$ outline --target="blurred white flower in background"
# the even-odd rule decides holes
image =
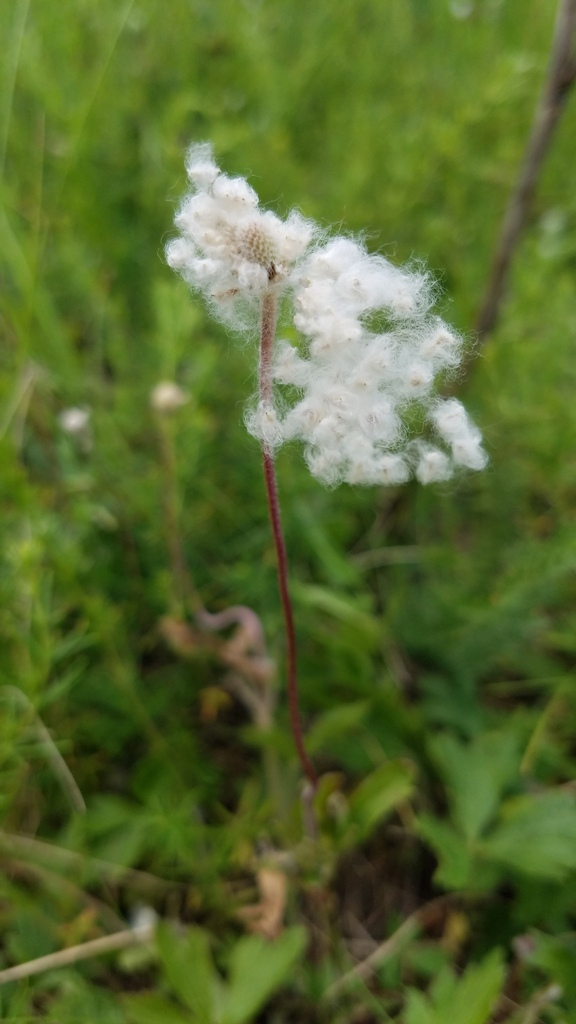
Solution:
[[[75,407],[71,407],[63,410],[58,414],[57,420],[60,427],[63,432],[73,438],[79,449],[84,452],[89,452],[92,448],[91,413],[90,409]]]
[[[473,0],[451,0],[449,7],[450,11],[454,17],[460,20],[465,20],[473,14],[475,10],[475,5]]]
[[[58,421],[61,428],[65,433],[72,435],[79,434],[86,430],[89,423],[91,414],[89,410],[81,408],[72,407],[62,410],[58,416]]]
[[[163,413],[169,413],[175,411],[185,405],[189,400],[189,395],[174,382],[164,381],[157,384],[152,391],[150,397],[150,402],[152,407],[156,412]]]

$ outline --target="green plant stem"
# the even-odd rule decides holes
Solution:
[[[179,617],[183,618],[185,610],[191,611],[200,629],[217,632],[230,626],[242,627],[251,634],[251,645],[254,658],[268,659],[264,634],[260,621],[252,609],[242,606],[234,606],[214,615],[206,609],[187,563],[181,527],[181,505],[178,482],[177,463],[171,424],[165,413],[158,412],[156,416],[164,484],[164,505],[166,532],[174,597]],[[249,712],[257,728],[265,733],[270,731],[273,722],[274,696],[272,677],[262,684],[238,668],[239,675],[232,676],[228,686]],[[277,751],[269,745],[265,745],[263,751],[264,772],[269,793],[281,817],[285,816],[285,801],[281,780],[281,774]],[[245,658],[247,670],[250,659]]]
[[[28,697],[19,687],[11,685],[0,686],[0,697],[11,697],[19,707],[29,714],[35,731],[47,760],[56,778],[60,784],[74,811],[81,813],[86,812],[86,805],[82,794],[70,770],[43,721]]]
[[[289,590],[287,552],[282,527],[273,457],[263,444],[262,449],[265,487],[276,556],[278,583],[285,627],[287,688],[291,728],[297,752],[303,770],[314,790],[317,784],[316,771],[305,749],[299,705],[297,670],[297,648],[292,605]],[[262,308],[259,386],[260,401],[270,402],[272,398],[272,362],[276,317],[276,297],[270,292],[264,296]]]
[[[166,534],[171,570],[172,579],[178,611],[181,618],[186,605],[194,615],[205,609],[186,561],[180,521],[180,501],[177,472],[176,458],[170,424],[165,413],[158,412],[156,416],[164,481],[164,503]]]

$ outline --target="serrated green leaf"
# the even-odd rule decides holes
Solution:
[[[560,882],[568,873],[576,868],[576,797],[568,792],[551,791],[537,796],[521,796],[508,801],[504,809],[505,819],[482,844],[482,852],[487,856],[523,874],[532,875]]]
[[[189,928],[184,936],[178,936],[167,924],[159,924],[157,931],[157,945],[167,979],[176,993],[187,1007],[193,1011],[195,1024],[214,1024],[215,1014],[215,991],[219,980],[216,974],[209,948],[207,935],[198,928]]]
[[[457,979],[451,968],[446,967],[441,970],[432,986],[428,997],[415,990],[409,990],[407,997],[405,1024],[486,1024],[490,1018],[493,1007],[503,985],[505,972],[500,950],[494,950],[479,964],[469,965],[461,978]]]
[[[503,732],[493,733],[484,733],[465,745],[449,734],[436,735],[430,742],[430,750],[443,776],[451,806],[454,823],[459,827],[470,842],[478,838],[496,813],[503,793],[517,778],[520,758],[515,737]]]
[[[122,996],[122,1004],[127,1013],[130,1024],[193,1024],[193,1018],[187,1013],[182,1012],[164,997],[153,993],[145,993],[141,994]]]
[[[351,822],[357,825],[360,839],[367,838],[376,825],[380,823],[384,817],[400,803],[413,795],[415,770],[413,763],[406,761],[390,761],[380,766],[366,777],[351,795],[349,802]]]
[[[448,889],[458,889],[468,886],[472,867],[472,860],[465,840],[452,826],[429,815],[422,815],[418,818],[417,825],[419,834],[432,848],[438,859],[438,865],[435,875],[435,881]]]
[[[306,933],[303,927],[295,927],[287,930],[271,943],[258,936],[251,936],[240,939],[234,948],[230,964],[229,985],[226,992],[220,1024],[247,1024],[287,979],[294,965],[303,952],[306,944]]]
[[[439,1016],[437,1021],[453,1021],[459,1024],[486,1024],[503,985],[505,972],[500,950],[494,950],[479,964],[474,964],[469,966],[455,988],[444,1018]]]

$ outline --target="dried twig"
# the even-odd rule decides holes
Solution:
[[[481,339],[493,329],[497,321],[515,249],[527,217],[541,167],[570,89],[576,78],[576,54],[574,50],[574,41],[576,34],[576,0],[560,0],[558,8],[548,70],[534,118],[530,135],[516,185],[510,198],[494,255],[488,284],[476,323],[476,329]]]
[[[451,893],[436,898],[421,907],[408,917],[392,935],[381,943],[372,953],[331,985],[324,994],[325,999],[331,1000],[354,981],[364,980],[372,975],[377,967],[397,953],[399,949],[417,935],[422,929],[431,915],[435,915],[436,911],[455,898]]]
[[[155,924],[147,923],[134,928],[130,928],[77,945],[59,951],[0,971],[0,985],[19,980],[49,970],[69,965],[88,958],[123,949],[132,945],[148,942],[153,937]]]

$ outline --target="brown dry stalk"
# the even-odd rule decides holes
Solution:
[[[366,958],[332,984],[325,992],[324,999],[331,1000],[352,982],[369,978],[379,966],[392,957],[405,945],[427,926],[431,917],[435,917],[439,909],[443,908],[457,897],[452,894],[445,894],[430,901],[419,908],[407,918],[391,936],[385,940]]]
[[[123,949],[129,946],[150,941],[154,934],[154,925],[146,924],[135,928],[131,928],[86,942],[0,971],[0,985],[20,980],[45,971],[69,965],[94,956]]]
[[[576,54],[573,49],[576,32],[576,0],[560,0],[558,7],[549,63],[546,77],[535,113],[529,138],[516,184],[509,201],[502,224],[500,235],[493,258],[488,283],[475,326],[481,341],[495,328],[506,287],[515,250],[521,233],[525,225],[536,186],[539,173],[570,90],[576,78]]]

